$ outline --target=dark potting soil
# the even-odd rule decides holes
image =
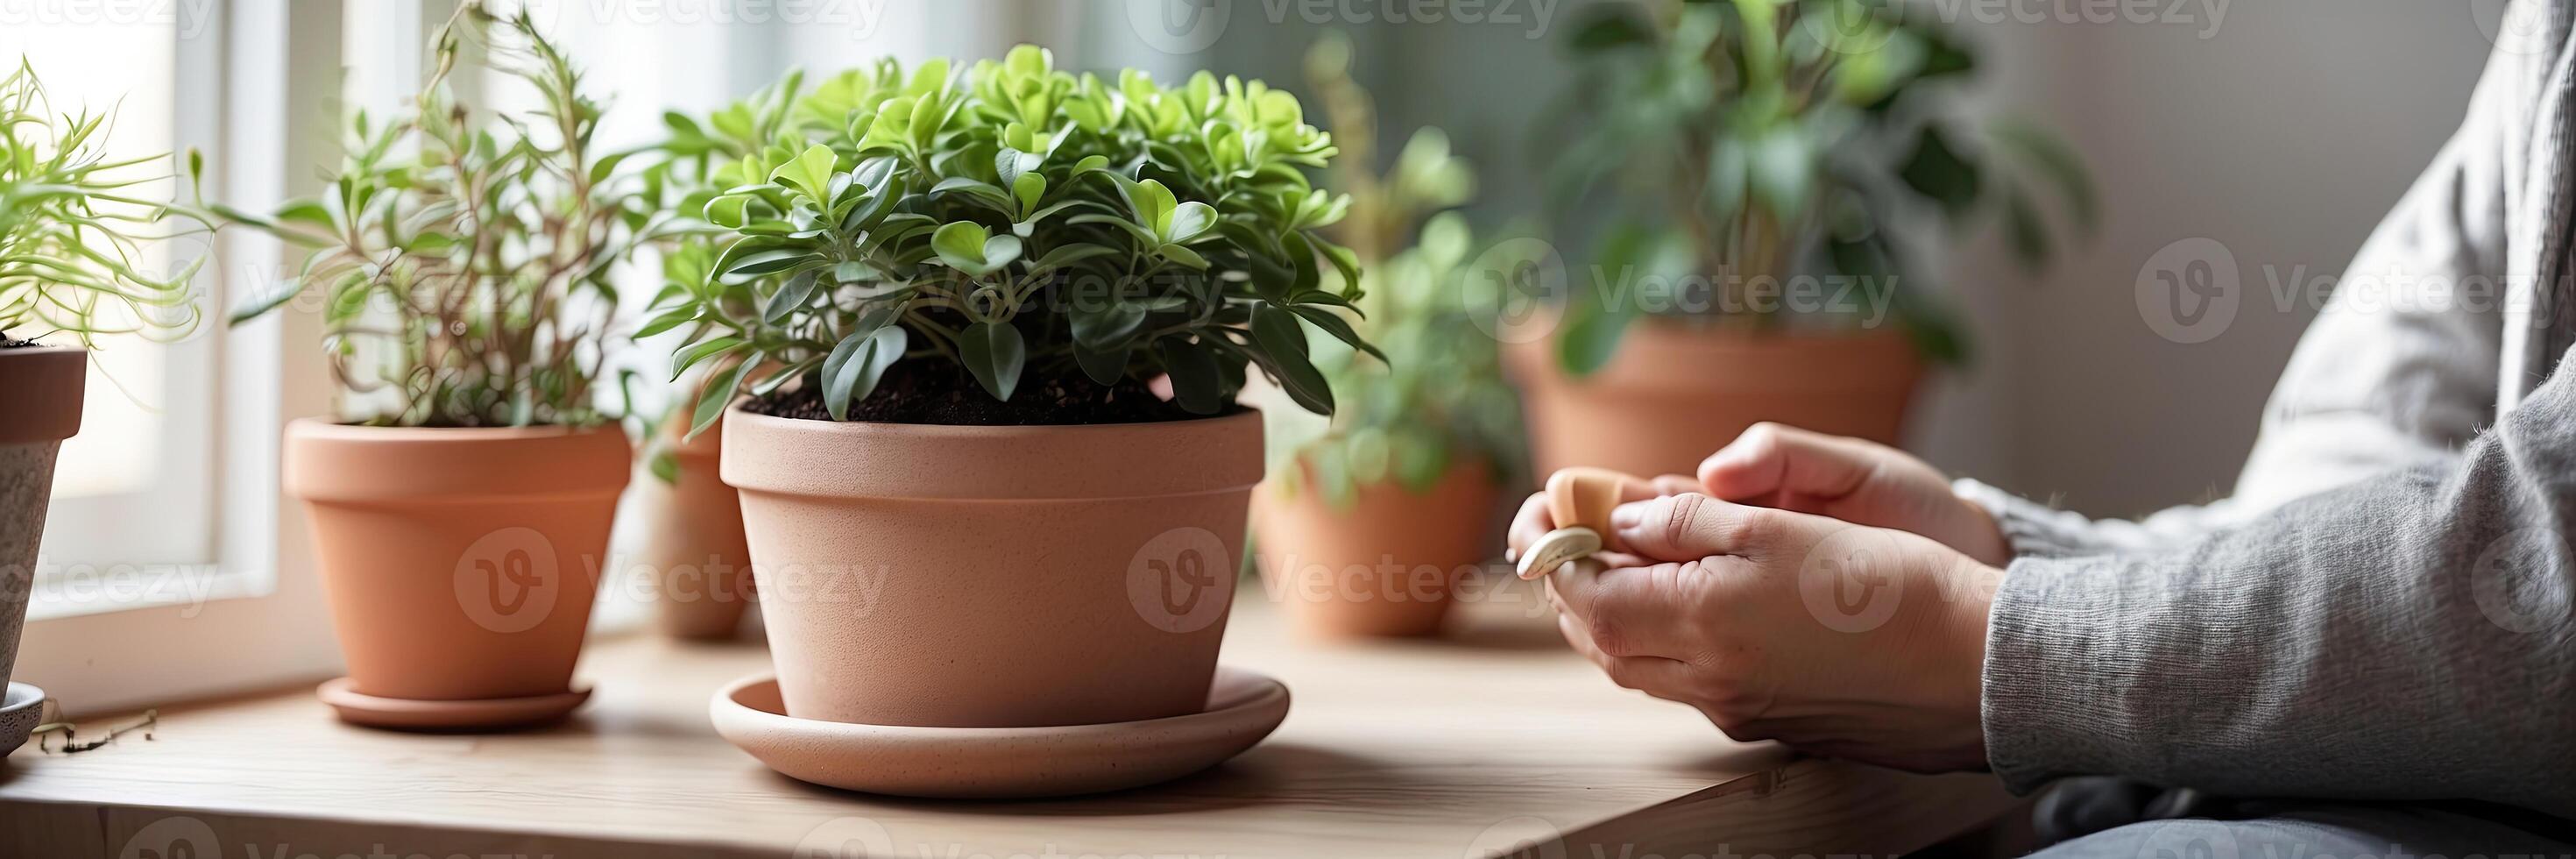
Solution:
[[[1105,387],[1072,368],[1069,374],[1046,373],[1033,366],[1024,372],[1009,402],[996,400],[961,367],[941,360],[906,360],[890,366],[870,397],[850,405],[849,421],[950,425],[1076,425],[1159,422],[1202,418],[1156,396],[1145,384],[1129,378]],[[819,393],[807,386],[750,400],[743,408],[754,413],[797,419],[831,420]]]

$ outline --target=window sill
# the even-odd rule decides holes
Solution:
[[[132,610],[177,607],[181,618],[192,617],[207,604],[225,600],[262,597],[273,593],[273,577],[264,571],[225,571],[202,565],[149,566],[131,574],[119,572],[102,577],[80,576],[53,577],[40,581],[32,592],[27,618],[31,622],[90,616]]]

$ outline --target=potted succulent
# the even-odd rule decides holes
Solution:
[[[1495,340],[1471,323],[1468,290],[1489,286],[1469,276],[1473,234],[1456,208],[1472,197],[1474,177],[1438,128],[1415,130],[1383,177],[1372,174],[1375,113],[1370,96],[1350,79],[1350,43],[1335,33],[1309,49],[1307,70],[1343,151],[1333,175],[1352,200],[1351,214],[1332,233],[1355,252],[1364,269],[1361,333],[1386,353],[1381,361],[1328,337],[1313,338],[1316,362],[1337,394],[1339,407],[1328,422],[1269,408],[1272,460],[1269,478],[1255,494],[1254,521],[1259,568],[1300,629],[1323,636],[1432,634],[1440,629],[1456,576],[1487,557],[1487,532],[1500,482],[1520,460],[1519,402],[1501,376]]]
[[[310,294],[325,318],[325,353],[356,420],[298,419],[285,430],[283,484],[304,503],[349,677],[325,685],[323,695],[347,720],[385,726],[488,726],[560,717],[586,697],[569,685],[602,569],[613,512],[631,466],[629,439],[600,401],[615,295],[608,269],[651,235],[660,204],[590,143],[601,109],[581,92],[581,72],[520,13],[502,18],[471,2],[434,37],[436,64],[410,113],[379,123],[357,114],[347,158],[320,199],[293,201],[269,218],[224,209],[226,217],[310,249],[296,278],[236,310],[238,322]],[[539,108],[480,124],[445,84],[470,36],[493,65],[536,92]]]
[[[707,277],[673,292],[644,330],[689,330],[673,370],[722,366],[696,404],[693,427],[724,421],[723,478],[740,490],[762,611],[789,716],[845,722],[971,727],[1098,723],[1195,713],[1205,706],[1242,544],[1248,498],[1263,469],[1259,413],[1232,405],[1251,364],[1309,410],[1330,411],[1334,396],[1308,356],[1306,324],[1359,343],[1340,309],[1357,293],[1354,255],[1317,233],[1344,215],[1348,200],[1311,187],[1301,170],[1326,166],[1335,149],[1288,92],[1202,73],[1173,88],[1131,69],[1111,80],[1057,71],[1047,51],[1025,45],[958,76],[941,60],[906,71],[891,60],[829,78],[798,95],[771,143],[736,167],[750,183],[707,196],[697,211],[726,231]],[[1325,289],[1324,268],[1339,270],[1343,288]],[[1149,388],[1168,376],[1171,400]]]
[[[203,214],[139,196],[139,187],[160,178],[145,167],[169,156],[117,160],[107,152],[110,114],[56,108],[27,62],[0,79],[0,405],[0,542],[0,688],[10,679],[32,584],[59,444],[80,429],[88,352],[104,337],[129,334],[167,340],[188,334],[198,322],[197,298],[190,285],[203,257],[182,260],[165,277],[147,271],[148,243],[174,235],[166,224],[189,230],[212,227]]]
[[[1866,0],[1648,0],[1602,4],[1571,35],[1578,72],[1557,128],[1578,130],[1561,148],[1554,177],[1567,212],[1583,201],[1608,203],[1602,217],[1585,221],[1597,249],[1589,278],[1579,276],[1550,337],[1515,338],[1506,355],[1529,400],[1533,455],[1542,470],[1581,463],[1641,474],[1684,472],[1755,421],[1772,420],[1893,443],[1925,363],[1961,360],[1965,344],[1923,286],[1907,276],[1898,224],[1942,225],[1947,240],[1999,216],[2009,248],[2027,268],[2045,261],[2055,241],[2040,199],[2049,188],[2087,229],[2096,205],[2079,157],[2049,133],[2017,121],[1970,129],[1943,98],[1974,68],[1974,54],[1933,21],[1907,17],[1903,5]]]

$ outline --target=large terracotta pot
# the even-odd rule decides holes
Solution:
[[[1575,465],[1603,467],[1635,475],[1693,474],[1699,462],[1757,422],[1774,421],[1822,432],[1896,443],[1923,367],[1914,346],[1902,332],[1753,334],[1688,328],[1675,323],[1647,320],[1630,326],[1611,361],[1589,377],[1572,380],[1560,370],[1552,340],[1507,345],[1504,358],[1524,393],[1534,464],[1541,475]]]
[[[1141,720],[1199,712],[1206,703],[1240,558],[1249,495],[1263,470],[1261,416],[1251,411],[1205,420],[1094,426],[942,426],[786,419],[734,410],[727,415],[721,473],[740,492],[761,607],[785,709],[794,717],[880,725],[1018,727]]]
[[[689,440],[684,421],[673,420],[666,432],[667,449],[678,466],[676,482],[648,477],[639,487],[641,507],[647,518],[647,537],[639,560],[657,578],[655,618],[657,627],[666,634],[690,639],[719,639],[735,635],[747,607],[752,604],[752,571],[737,491],[722,482],[718,466],[721,441],[721,423]]]
[[[286,431],[283,483],[305,505],[336,630],[357,693],[382,698],[418,701],[471,701],[567,694],[594,601],[618,496],[628,480],[632,448],[618,426],[444,429],[349,426],[308,419],[291,422]]]
[[[1498,489],[1490,467],[1482,461],[1455,462],[1426,492],[1416,493],[1391,480],[1361,484],[1348,508],[1335,508],[1308,481],[1291,492],[1276,482],[1265,483],[1256,494],[1254,519],[1258,562],[1269,598],[1286,604],[1294,626],[1305,634],[1326,638],[1433,635],[1440,631],[1456,580],[1489,556],[1487,534]]]
[[[0,688],[5,688],[11,676],[22,630],[50,496],[52,475],[60,442],[76,434],[80,425],[87,355],[82,349],[59,347],[0,348]]]

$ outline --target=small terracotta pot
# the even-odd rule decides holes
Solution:
[[[1206,704],[1240,559],[1249,494],[1263,471],[1262,430],[1258,412],[1165,423],[1076,426],[944,426],[786,419],[734,410],[727,415],[721,473],[740,492],[764,621],[787,715],[838,722],[941,727],[1023,727],[1132,721],[1200,712]]]
[[[83,349],[63,347],[0,348],[0,689],[8,685],[19,644],[49,503],[52,477],[60,441],[77,434],[81,419],[87,355]]]
[[[1775,421],[1821,432],[1896,443],[1923,368],[1916,348],[1902,332],[1750,334],[1741,332],[1692,330],[1676,323],[1648,320],[1630,326],[1611,361],[1590,376],[1572,380],[1560,370],[1552,340],[1506,345],[1505,360],[1524,392],[1534,464],[1540,475],[1568,466],[1597,466],[1637,475],[1694,474],[1699,463],[1757,421]]]
[[[1269,598],[1286,604],[1294,626],[1306,634],[1327,638],[1434,635],[1439,632],[1456,580],[1489,555],[1487,533],[1499,487],[1484,461],[1455,462],[1429,490],[1418,494],[1390,480],[1359,485],[1348,509],[1332,506],[1309,480],[1292,492],[1273,481],[1256,492],[1254,514],[1256,551]]]
[[[568,692],[596,593],[618,496],[628,480],[632,447],[617,426],[446,429],[349,426],[308,419],[291,422],[285,433],[284,486],[305,504],[336,629],[356,693],[383,698],[430,701],[467,701],[556,695]]]
[[[649,476],[638,486],[649,532],[639,560],[656,576],[655,620],[664,634],[691,639],[722,639],[736,634],[746,609],[753,603],[751,562],[744,533],[738,492],[722,482],[718,465],[722,428],[720,424],[689,440],[684,421],[673,420],[665,432],[668,451],[679,467],[676,483]]]

